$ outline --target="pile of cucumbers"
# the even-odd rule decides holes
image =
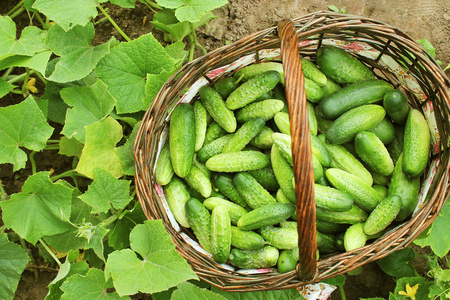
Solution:
[[[198,99],[191,103],[182,103],[176,106],[171,115],[168,140],[160,153],[156,167],[156,181],[163,186],[165,197],[174,216],[181,226],[191,229],[200,244],[219,263],[227,263],[243,269],[277,267],[281,273],[294,270],[298,260],[298,240],[296,215],[293,167],[289,119],[284,91],[283,65],[275,60],[247,66],[234,73],[200,89]],[[406,95],[386,81],[377,78],[371,70],[354,56],[337,47],[322,45],[317,53],[315,63],[302,57],[308,107],[317,220],[317,245],[319,253],[332,253],[338,251],[350,251],[365,245],[367,240],[379,237],[387,230],[410,216],[417,204],[421,177],[427,165],[430,149],[430,129],[421,112],[409,106]]]

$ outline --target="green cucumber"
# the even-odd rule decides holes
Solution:
[[[296,202],[295,190],[292,183],[294,179],[293,169],[290,165],[282,155],[278,148],[273,144],[271,151],[271,161],[274,173],[278,183],[281,189],[285,195],[292,203]]]
[[[389,176],[393,173],[394,167],[394,163],[387,149],[381,140],[374,133],[367,131],[361,131],[356,135],[354,143],[356,152],[363,162],[364,162],[368,165],[370,169],[380,174],[385,176]]]
[[[221,193],[227,197],[232,201],[237,204],[243,207],[247,207],[247,204],[240,194],[236,187],[234,185],[233,180],[233,176],[230,174],[224,173],[216,176],[214,180],[214,185]]]
[[[281,79],[279,73],[273,69],[269,71],[265,72],[258,75],[245,82],[235,89],[228,97],[225,102],[228,109],[235,110],[241,108],[254,101],[260,96],[269,91],[273,89]]]
[[[347,211],[343,212],[336,212],[323,209],[319,207],[316,208],[316,216],[317,220],[325,221],[340,224],[353,224],[363,222],[367,219],[368,215],[365,211],[355,205],[353,205],[351,209]]]
[[[230,218],[227,211],[226,207],[219,205],[212,210],[211,219],[211,250],[213,257],[214,261],[218,263],[225,263],[227,260],[230,253],[231,247],[231,225]]]
[[[369,104],[354,108],[344,113],[331,124],[326,133],[327,140],[329,140],[331,144],[342,144],[353,140],[357,133],[361,131],[370,129],[380,123],[384,118],[386,113],[383,107],[377,105]]]
[[[279,255],[279,251],[277,248],[270,246],[266,246],[260,249],[244,250],[235,248],[231,250],[230,254],[229,259],[230,264],[239,268],[246,269],[254,269],[269,268],[274,267],[277,263]]]
[[[347,211],[351,209],[353,205],[354,200],[350,195],[346,193],[331,187],[326,187],[315,183],[314,188],[315,202],[317,206],[331,211]]]
[[[266,126],[264,126],[262,130],[251,140],[249,144],[255,147],[262,149],[270,149],[273,144],[272,135],[274,132],[270,127]]]
[[[387,197],[388,195],[388,189],[386,186],[382,185],[379,185],[375,184],[371,187],[374,189],[378,192],[383,199]]]
[[[297,229],[285,227],[280,227],[268,226],[260,229],[260,234],[268,244],[275,247],[279,249],[288,250],[293,248],[298,247],[298,234]]]
[[[368,238],[363,229],[365,224],[361,223],[356,223],[358,224],[354,224],[347,229],[344,235],[344,247],[346,251],[351,251],[358,248],[365,246],[366,242],[367,242]]]
[[[320,87],[323,89],[324,97],[326,97],[334,93],[341,89],[341,87],[340,85],[329,78],[327,76],[327,81],[325,85]]]
[[[332,158],[330,154],[326,148],[322,143],[319,138],[313,135],[312,134],[310,138],[311,140],[311,148],[312,154],[316,156],[319,160],[323,167],[330,167],[332,162]]]
[[[276,125],[280,132],[284,134],[290,135],[290,125],[289,116],[287,112],[279,112],[275,114],[274,119]]]
[[[210,158],[221,153],[226,144],[232,139],[233,135],[234,134],[228,134],[209,142],[210,143],[204,145],[197,153],[197,158],[199,162],[204,163]]]
[[[308,115],[308,119],[310,131],[312,134],[313,135],[317,135],[318,133],[318,125],[314,107],[310,102],[307,102]]]
[[[322,100],[323,96],[323,91],[319,85],[315,82],[309,78],[305,77],[304,88],[305,86],[306,96],[308,100],[314,103],[318,103]]]
[[[391,195],[386,198],[381,202],[377,206],[369,215],[367,219],[364,224],[364,232],[368,235],[373,235],[378,233],[382,231],[394,221],[401,209],[402,201],[400,197],[396,195]]]
[[[223,153],[218,154],[208,159],[205,164],[208,169],[212,171],[219,172],[238,172],[258,169],[263,168],[269,164],[269,158],[264,154],[258,151],[240,151],[236,152]]]
[[[195,101],[193,105],[194,109],[195,121],[195,152],[199,151],[203,146],[205,139],[207,127],[207,112],[205,108],[201,102],[199,101]]]
[[[302,64],[302,69],[305,77],[310,79],[312,80],[320,86],[322,87],[322,86],[326,85],[327,81],[327,78],[325,74],[312,62],[311,61],[304,58],[301,58]]]
[[[242,83],[249,80],[266,72],[270,71],[274,71],[278,72],[283,84],[284,84],[284,72],[282,63],[269,61],[269,62],[260,63],[256,64],[252,64],[244,67],[237,71],[233,76],[235,80],[241,79]]]
[[[400,156],[403,152],[404,138],[404,126],[395,125],[394,127],[395,133],[395,137],[394,139],[387,147],[388,150],[392,159],[396,162]]]
[[[276,193],[276,201],[279,203],[283,203],[292,204],[292,203],[285,195],[281,189],[277,189],[279,190]],[[291,218],[295,221],[299,220],[298,219],[297,217],[297,213],[295,210],[291,216]]]
[[[199,91],[200,99],[202,103],[208,112],[214,120],[216,122],[228,133],[232,133],[236,130],[237,124],[236,119],[233,112],[227,108],[224,101],[220,95],[214,89],[206,85],[201,87]]]
[[[323,133],[321,134],[326,134],[327,131],[333,122],[332,120],[328,120],[319,115],[318,105],[317,107],[316,105],[315,109],[316,121],[317,119],[318,132]]]
[[[344,113],[352,109],[360,106],[374,103],[380,101],[388,91],[392,90],[394,88],[388,82],[381,80],[373,79],[371,80],[355,83],[349,85],[324,98],[318,105],[318,109],[321,116],[326,119],[335,119]]]
[[[212,178],[212,172],[208,169],[206,167],[203,163],[199,162],[197,158],[197,154],[196,156],[195,154],[193,162],[193,166],[197,167],[210,181]]]
[[[340,169],[334,168],[328,168],[325,173],[328,180],[333,186],[340,190],[349,194],[354,200],[354,204],[368,212],[372,211],[383,199],[381,197],[371,186],[367,185],[364,181],[357,177],[347,172]]]
[[[291,166],[293,166],[292,154],[291,145],[291,139],[290,135],[285,134],[276,132],[272,135],[272,139],[274,144],[278,149],[282,155]]]
[[[244,250],[255,249],[259,249],[264,247],[265,243],[264,239],[257,233],[253,231],[245,231],[235,226],[231,226],[231,246]]]
[[[175,173],[180,177],[184,177],[187,176],[190,170],[195,152],[195,117],[193,105],[186,103],[181,103],[176,106],[172,114],[169,129],[169,145],[171,162]]]
[[[327,233],[334,234],[345,231],[347,229],[348,225],[344,224],[340,224],[323,220],[317,219],[316,222],[316,230],[322,233]]]
[[[207,252],[211,252],[211,216],[208,210],[199,200],[194,198],[190,198],[185,205],[187,221],[188,221],[194,234],[197,238],[200,244]]]
[[[223,136],[227,133],[217,122],[213,121],[212,121],[207,128],[207,130],[205,136],[204,145],[205,145]]]
[[[277,263],[277,268],[280,273],[286,273],[292,271],[296,269],[297,263],[298,260],[293,256],[292,251],[286,250],[284,250],[280,252],[279,257]]]
[[[182,226],[187,228],[191,227],[190,226],[187,219],[185,207],[186,202],[191,198],[190,194],[186,186],[182,180],[178,177],[174,176],[168,184],[164,188],[164,192],[165,198],[168,204],[170,209],[178,223]]]
[[[212,211],[215,207],[220,206],[224,206],[227,210],[232,224],[237,224],[238,220],[244,215],[248,212],[245,208],[239,205],[225,199],[218,197],[210,197],[203,202],[206,208]]]
[[[278,190],[279,189],[279,185],[276,179],[273,169],[271,165],[269,165],[265,167],[260,169],[247,171],[249,174],[256,179],[257,182],[268,191],[270,192],[274,192]]]
[[[252,230],[262,228],[268,226],[274,225],[289,218],[293,214],[295,210],[295,205],[291,204],[281,203],[276,203],[272,204],[269,204],[255,209],[242,216],[239,220],[237,224],[238,227],[243,230]]]
[[[235,132],[230,140],[225,146],[222,150],[222,153],[241,151],[251,140],[253,138],[262,130],[266,123],[263,118],[256,118],[250,120],[246,122]]]
[[[236,117],[237,121],[242,123],[250,120],[256,118],[260,117],[267,121],[274,118],[275,114],[281,111],[284,106],[283,101],[274,99],[267,99],[269,100],[264,100],[246,105],[237,112]]]
[[[312,157],[312,161],[314,176],[314,182],[318,182],[324,175],[324,171],[322,165],[317,157],[313,154]]]
[[[333,234],[327,234],[317,231],[316,235],[317,237],[317,249],[322,253],[332,253],[338,250],[334,243],[335,237]]]
[[[418,178],[424,171],[428,162],[428,155],[429,157],[431,138],[430,129],[426,120],[419,110],[414,109],[409,112],[405,127],[404,138],[403,153],[402,168],[404,173],[412,178]]]
[[[212,189],[211,182],[207,176],[198,168],[194,165],[193,164],[189,173],[184,179],[189,186],[193,189],[198,192],[205,198],[206,198],[210,197]]]
[[[386,145],[391,143],[395,138],[395,130],[394,126],[391,122],[386,116],[379,124],[372,128],[367,130],[368,131],[373,133],[377,135],[380,140]]]
[[[165,143],[161,151],[156,164],[155,176],[156,182],[163,186],[169,183],[174,173],[170,157],[169,143]]]
[[[258,183],[256,179],[246,172],[239,172],[234,176],[233,181],[235,186],[239,192],[242,197],[250,208],[254,209],[270,204],[276,203],[276,201],[267,190]]]
[[[383,99],[383,105],[386,111],[388,116],[397,124],[403,125],[405,124],[409,114],[410,108],[406,94],[400,90],[394,89],[395,90],[388,91],[385,95]]]
[[[235,79],[231,77],[224,77],[215,82],[213,85],[214,90],[216,90],[222,98],[223,99],[225,99],[237,88],[238,84],[237,84]]]
[[[255,100],[254,102],[258,102],[263,100],[272,99],[272,91],[269,91],[265,93],[260,96],[256,99]]]
[[[317,50],[316,62],[323,73],[334,81],[340,84],[347,84],[370,79],[374,78],[374,75],[371,70],[367,67],[354,56],[342,49],[334,46],[323,45]]]

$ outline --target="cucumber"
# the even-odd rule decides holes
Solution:
[[[399,158],[402,153],[403,153],[404,137],[404,126],[395,125],[394,127],[395,133],[395,137],[394,139],[387,147],[388,150],[392,159],[396,162]]]
[[[274,192],[278,190],[279,189],[279,185],[276,179],[273,169],[271,165],[269,165],[265,167],[260,169],[247,171],[249,174],[256,179],[257,182],[265,189],[270,192]]]
[[[276,203],[276,201],[267,190],[262,187],[256,180],[256,179],[246,172],[239,172],[234,176],[233,181],[235,186],[239,192],[242,197],[250,208],[254,209],[270,204]]]
[[[274,99],[269,99],[253,103],[247,105],[241,109],[236,113],[236,117],[237,121],[242,123],[250,120],[256,118],[260,117],[267,121],[274,118],[275,114],[281,111],[284,106],[283,101]]]
[[[223,99],[225,99],[237,88],[238,84],[237,84],[235,79],[231,77],[225,77],[216,81],[213,85],[214,90],[216,90],[222,98]]]
[[[388,82],[376,79],[354,83],[346,86],[332,94],[324,98],[318,105],[318,110],[321,116],[326,119],[335,119],[344,113],[352,109],[360,106],[374,103],[380,101],[388,91],[392,90],[394,88]]]
[[[248,212],[245,208],[239,205],[225,199],[218,197],[210,197],[203,202],[206,208],[212,211],[215,207],[220,206],[224,206],[227,210],[232,224],[237,224],[238,220],[244,215]]]
[[[275,145],[273,145],[271,151],[271,161],[274,173],[278,183],[281,189],[285,195],[292,203],[296,203],[295,190],[292,183],[294,178],[293,168],[289,164]]]
[[[368,238],[363,229],[365,224],[361,223],[356,223],[358,224],[354,224],[347,229],[344,236],[344,247],[346,251],[349,251],[365,246],[366,242],[367,242]]]
[[[312,157],[312,161],[314,176],[314,182],[318,182],[324,175],[324,171],[322,165],[317,157],[313,154]],[[295,187],[294,188],[295,190]]]
[[[367,131],[361,131],[356,135],[355,140],[355,148],[356,152],[363,162],[364,162],[368,165],[370,169],[380,174],[385,176],[389,176],[393,173],[394,167],[394,163],[391,158],[387,149],[381,140],[374,133]]]
[[[275,114],[274,119],[276,125],[280,132],[284,134],[290,135],[290,125],[289,116],[287,112],[279,112]]]
[[[224,173],[216,176],[214,180],[214,185],[221,193],[227,197],[232,201],[237,204],[245,208],[247,204],[240,194],[236,187],[234,185],[233,180],[233,176],[230,174]]]
[[[318,132],[323,133],[321,134],[326,134],[327,131],[333,122],[332,120],[328,120],[320,116],[318,108],[316,105],[315,112],[318,128]]]
[[[270,127],[266,126],[264,126],[262,130],[251,140],[249,144],[255,147],[262,149],[270,149],[273,144],[272,135],[274,132]]]
[[[205,135],[204,145],[205,145],[225,135],[226,135],[226,131],[218,124],[214,121],[212,121],[208,127]]]
[[[332,211],[347,211],[351,209],[353,205],[354,200],[350,195],[346,193],[331,187],[326,187],[315,183],[314,188],[315,202],[318,207]]]
[[[241,108],[254,101],[260,96],[269,91],[273,89],[281,79],[279,74],[276,70],[271,70],[260,74],[256,76],[245,82],[235,89],[228,97],[225,102],[228,109],[235,110]]]
[[[276,193],[276,201],[279,203],[283,203],[292,204],[292,203],[285,195],[281,189],[277,189],[279,190]],[[297,212],[295,210],[291,216],[292,219],[296,221],[298,220],[297,216]]]
[[[431,136],[429,127],[423,115],[418,110],[414,109],[409,112],[405,127],[403,151],[402,168],[404,173],[412,178],[418,178],[424,171],[428,162],[428,158],[430,150]]]
[[[317,219],[316,222],[316,230],[322,233],[327,233],[334,234],[345,231],[348,227],[348,225],[344,224],[340,224],[323,220]]]
[[[378,192],[383,199],[387,197],[388,195],[388,188],[386,186],[382,185],[377,185],[375,184],[371,187],[374,189]]]
[[[341,86],[329,78],[327,76],[327,81],[325,85],[320,87],[323,89],[324,97],[325,97],[332,94],[332,93],[336,92],[341,89]]]
[[[328,152],[326,148],[319,139],[319,138],[313,135],[312,134],[310,138],[311,140],[311,150],[313,155],[317,157],[322,165],[322,166],[326,167],[330,167],[332,162],[332,158]]]
[[[206,167],[203,163],[199,162],[197,158],[197,154],[196,156],[195,154],[193,162],[193,166],[197,167],[210,181],[212,178],[212,172],[208,169]]]
[[[286,250],[284,250],[280,252],[279,257],[277,263],[277,268],[280,273],[286,273],[292,271],[296,269],[297,261],[297,259],[293,256],[292,251]]]
[[[380,123],[384,118],[386,113],[383,107],[378,105],[368,104],[351,109],[343,114],[333,122],[326,132],[326,136],[331,144],[342,144],[353,140],[356,134],[361,131],[370,129]]]
[[[230,254],[229,259],[230,264],[239,268],[246,269],[253,269],[270,268],[276,265],[278,260],[279,255],[279,251],[277,248],[270,246],[266,246],[260,249],[246,250],[241,250],[236,248],[232,249]]]
[[[359,178],[345,171],[335,168],[328,168],[325,173],[328,180],[333,186],[340,190],[349,194],[354,200],[354,204],[366,211],[370,212],[383,200],[381,197],[374,189]]]
[[[337,249],[337,248],[334,241],[335,239],[334,235],[330,234],[320,233],[322,232],[317,231],[316,236],[317,234],[317,249],[322,253],[332,253],[338,250]]]
[[[247,213],[240,218],[237,224],[238,227],[243,230],[252,230],[262,228],[268,226],[274,225],[289,218],[295,210],[295,205],[291,204],[283,203],[275,203],[259,207]]]
[[[316,208],[316,216],[317,220],[330,222],[340,224],[354,224],[358,223],[363,222],[367,219],[368,215],[365,211],[355,205],[353,205],[351,209],[347,211],[343,212],[335,212],[323,209],[319,207]]]
[[[284,73],[283,66],[281,63],[277,62],[264,62],[266,63],[261,63],[249,65],[242,68],[236,72],[233,76],[235,80],[239,79],[243,82],[247,81],[266,72],[271,71],[275,71],[279,73],[280,78],[283,82],[284,85]]]
[[[297,222],[295,221],[282,221],[279,223],[279,227],[282,228],[288,228],[292,229],[297,230]]]
[[[253,231],[245,231],[235,226],[231,226],[231,246],[244,250],[255,249],[259,249],[264,247],[265,243],[264,239],[257,233]]]
[[[279,133],[275,132],[272,136],[272,139],[274,144],[278,149],[282,155],[291,166],[293,166],[292,154],[291,147],[291,139],[290,135],[282,134],[284,133]]]
[[[195,120],[194,109],[192,105],[187,103],[181,103],[176,106],[172,114],[169,129],[169,145],[171,162],[175,173],[180,177],[184,177],[187,176],[190,170],[195,152]]]
[[[224,101],[220,95],[214,89],[209,86],[205,85],[199,89],[200,100],[215,122],[217,122],[226,132],[231,133],[235,132],[237,125],[236,119],[233,112],[227,108]]]
[[[210,158],[221,153],[226,144],[232,139],[233,135],[234,134],[228,134],[224,136],[223,136],[204,145],[197,153],[197,158],[199,162],[204,163]]]
[[[306,96],[308,100],[314,103],[318,103],[322,100],[323,96],[323,91],[319,85],[315,82],[309,78],[305,77],[304,86],[306,92]]]
[[[371,70],[367,67],[354,56],[342,49],[334,46],[323,45],[317,50],[316,62],[323,73],[337,83],[342,84],[348,84],[366,80],[373,79],[374,75]]]
[[[409,114],[410,108],[406,94],[400,90],[395,89],[386,93],[383,99],[383,105],[386,111],[388,116],[397,124],[403,125],[405,124]]]
[[[222,150],[222,153],[241,151],[251,140],[253,138],[262,130],[266,123],[263,118],[256,118],[250,120],[246,122],[235,132],[230,140],[225,146]]]
[[[302,69],[305,77],[311,79],[321,87],[327,84],[327,78],[325,74],[312,62],[311,61],[304,58],[301,58],[302,64]]]
[[[211,219],[211,250],[213,257],[214,261],[218,263],[225,263],[227,260],[230,253],[231,247],[231,227],[230,218],[227,211],[226,207],[219,205],[212,210]]]
[[[310,131],[312,134],[313,135],[317,135],[318,133],[318,125],[314,107],[310,102],[307,102],[308,115],[308,119]]]
[[[169,183],[174,173],[170,157],[169,143],[165,143],[161,151],[156,164],[155,175],[156,182],[163,186]]]
[[[219,172],[238,172],[258,169],[263,168],[269,164],[269,160],[267,156],[261,152],[255,151],[240,151],[236,152],[223,153],[218,154],[208,159],[205,164],[208,169],[212,171]]]
[[[268,244],[277,248],[281,250],[282,249],[287,250],[292,249],[299,246],[298,243],[298,234],[297,229],[285,227],[278,227],[268,226],[260,229],[260,234]]]
[[[365,234],[369,235],[373,235],[378,233],[382,231],[387,227],[394,221],[401,209],[402,201],[400,197],[396,195],[391,195],[386,198],[381,202],[377,206],[369,215],[365,222],[363,227]]]
[[[203,105],[200,101],[195,101],[193,105],[194,109],[195,123],[195,152],[199,151],[203,146],[205,139],[207,127],[207,112],[204,106]]]
[[[265,93],[260,96],[256,99],[255,100],[254,102],[258,102],[263,100],[272,99],[272,91],[269,91]]]
[[[376,134],[379,139],[386,145],[391,143],[395,138],[395,130],[394,126],[391,122],[386,116],[380,123],[372,128],[367,130],[368,131],[373,133]]]
[[[402,154],[396,163],[389,187],[388,188],[388,195],[395,195],[399,196],[402,200],[401,209],[396,219],[398,221],[402,221],[406,219],[414,210],[417,204],[420,187],[420,178],[409,178],[402,170],[402,163],[403,157]]]
[[[187,220],[190,225],[193,232],[200,244],[207,252],[211,252],[211,216],[207,208],[199,200],[194,198],[190,198],[185,204],[186,214]]]
[[[208,178],[200,169],[193,165],[189,173],[184,179],[189,186],[193,189],[200,193],[204,198],[208,198],[211,194],[212,189],[210,180]]]
[[[186,186],[182,180],[178,177],[174,176],[168,184],[164,188],[164,192],[165,198],[168,204],[170,209],[174,216],[177,222],[183,227],[190,228],[190,226],[187,220],[186,212],[185,207],[186,202],[191,198],[188,190]]]

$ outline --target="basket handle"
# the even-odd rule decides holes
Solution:
[[[281,55],[283,64],[285,83],[286,96],[290,121],[290,129],[292,141],[293,168],[295,180],[296,205],[298,220],[297,224],[299,251],[299,262],[297,266],[297,272],[301,280],[307,280],[313,278],[316,272],[316,254],[317,250],[316,223],[316,214],[314,194],[314,176],[311,157],[310,134],[307,105],[306,94],[304,87],[304,78],[298,44],[298,39],[295,26],[293,22],[289,20],[283,20],[278,25],[278,34],[281,44]]]

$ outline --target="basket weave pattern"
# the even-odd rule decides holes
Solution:
[[[365,264],[379,259],[410,244],[416,237],[426,229],[437,216],[449,194],[448,184],[449,168],[449,152],[448,145],[450,125],[450,81],[436,63],[417,42],[399,29],[371,19],[322,11],[310,14],[294,20],[300,45],[300,54],[313,60],[318,47],[329,40],[339,40],[346,44],[355,43],[367,45],[380,53],[373,59],[356,54],[360,60],[374,70],[377,76],[390,82],[393,86],[401,88],[407,93],[411,106],[422,111],[424,106],[432,104],[439,139],[433,151],[432,160],[437,162],[434,177],[426,196],[428,200],[409,219],[366,246],[349,252],[334,255],[318,260],[314,277],[308,281],[301,280],[295,271],[281,274],[275,270],[269,273],[246,275],[231,271],[195,249],[180,237],[180,233],[192,234],[184,228],[174,229],[164,207],[161,194],[156,185],[154,171],[161,134],[168,124],[168,117],[173,107],[188,88],[197,80],[212,70],[231,63],[246,55],[257,53],[261,50],[279,48],[280,42],[276,26],[256,33],[234,43],[215,50],[187,64],[169,79],[163,86],[143,118],[135,143],[136,189],[139,200],[147,219],[162,219],[178,251],[189,263],[200,278],[220,288],[232,291],[249,291],[291,288],[323,280],[347,272]],[[391,58],[406,68],[428,98],[425,102],[403,86],[398,77],[380,63],[382,58]]]

